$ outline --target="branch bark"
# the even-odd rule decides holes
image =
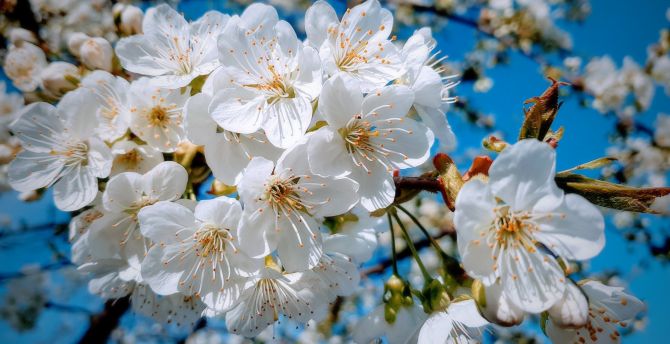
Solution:
[[[130,306],[130,297],[127,296],[122,298],[114,300],[109,300],[105,302],[104,310],[97,314],[91,316],[89,327],[78,343],[82,344],[95,343],[106,343],[108,340],[113,330],[117,328],[121,317],[127,312]]]

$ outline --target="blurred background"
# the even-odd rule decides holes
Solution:
[[[558,147],[558,171],[604,156],[617,157],[618,162],[602,170],[587,172],[590,176],[640,186],[667,186],[670,163],[670,37],[670,3],[666,0],[415,0],[381,2],[396,14],[394,31],[401,42],[421,26],[431,27],[444,68],[461,81],[452,93],[459,98],[449,109],[447,116],[458,141],[458,147],[449,153],[464,171],[476,155],[487,154],[481,142],[492,134],[497,138],[514,140],[523,120],[524,101],[543,92],[550,85],[547,76],[572,83],[561,88],[562,107],[553,127],[564,126],[565,133]],[[90,319],[103,310],[105,301],[87,292],[87,279],[69,262],[68,214],[56,210],[49,195],[21,195],[7,188],[4,173],[0,173],[0,334],[0,343],[75,343],[90,326]],[[670,222],[668,218],[602,210],[607,214],[607,243],[602,255],[576,268],[576,276],[597,278],[624,287],[647,303],[647,313],[634,324],[635,331],[623,339],[630,343],[664,342],[667,337],[670,276]],[[388,256],[388,238],[382,235],[377,253],[363,270],[367,272],[358,295],[342,301],[341,308],[327,324],[313,324],[303,331],[286,324],[265,332],[258,341],[275,339],[286,342],[345,341],[356,319],[380,302],[382,284],[389,271],[377,271],[373,268]],[[119,316],[121,322],[109,340],[116,342],[235,342],[243,339],[226,334],[223,322],[211,321],[194,333],[192,328],[165,327],[145,317],[128,312]],[[95,30],[111,17],[112,1],[30,0],[38,24],[48,16],[62,16],[61,27],[40,28],[50,34],[48,44],[60,44],[58,33],[67,30]],[[539,329],[538,319],[528,318],[522,327],[511,329],[494,328],[485,335],[488,342],[548,342]],[[450,225],[451,214],[427,193],[408,206],[437,233]],[[168,1],[184,13],[187,19],[195,19],[210,9],[238,15],[250,1]],[[270,0],[283,18],[292,23],[304,39],[303,16],[311,1]],[[0,21],[3,32],[18,19],[7,13]],[[357,2],[329,1],[340,13]],[[417,277],[416,268],[407,261],[400,268]],[[441,238],[444,247],[454,247],[451,234]],[[144,9],[158,2],[133,2]],[[17,92],[3,73],[8,92]],[[426,251],[424,262],[431,262],[430,252]]]

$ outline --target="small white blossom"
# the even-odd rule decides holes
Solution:
[[[309,8],[305,15],[305,27],[309,44],[319,50],[325,73],[332,76],[341,72],[359,80],[364,91],[370,92],[377,88],[381,87],[403,74],[404,70],[401,56],[397,48],[389,38],[393,25],[393,16],[389,10],[382,8],[378,0],[368,0],[363,3],[347,10],[339,22],[334,8],[324,1],[318,1]]]
[[[178,13],[165,4],[148,9],[142,23],[142,34],[120,39],[116,46],[116,52],[123,67],[131,72],[151,77],[151,85],[174,89],[188,85],[192,80],[200,75],[210,74],[219,64],[216,47],[216,38],[227,23],[229,17],[213,10],[208,12],[195,22],[189,23]]]
[[[93,95],[87,89],[79,89],[66,94],[56,107],[46,103],[34,103],[24,108],[16,121],[11,125],[11,129],[19,139],[24,149],[12,162],[9,169],[10,183],[14,189],[23,192],[54,186],[54,200],[57,207],[62,210],[69,211],[80,209],[93,201],[98,190],[98,178],[106,178],[110,173],[112,156],[110,151],[103,141],[93,135],[96,122],[93,116]]]
[[[414,99],[412,91],[404,86],[388,86],[364,97],[356,80],[341,74],[330,79],[325,83],[318,109],[329,124],[321,128],[310,136],[307,150],[310,167],[314,173],[326,176],[340,176],[347,175],[360,184],[359,192],[362,206],[370,211],[390,206],[395,196],[395,187],[392,175],[393,169],[404,169],[418,166],[428,159],[434,138],[432,132],[423,124],[406,117]]]
[[[553,255],[538,247],[538,243],[555,254],[569,260],[586,260],[598,254],[604,246],[604,220],[598,209],[582,197],[575,194],[564,194],[554,182],[555,170],[555,152],[548,144],[531,139],[519,142],[505,149],[490,167],[488,184],[477,179],[467,182],[458,194],[454,222],[458,237],[458,248],[465,268],[469,275],[482,280],[485,286],[500,284],[508,301],[522,310],[535,313],[545,311],[563,296],[567,282],[563,271]]]

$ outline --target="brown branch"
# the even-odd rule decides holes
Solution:
[[[113,330],[117,328],[121,317],[127,312],[130,306],[130,297],[128,296],[114,300],[109,300],[105,302],[104,310],[90,317],[90,326],[79,341],[80,344],[97,343],[106,343],[108,340]]]

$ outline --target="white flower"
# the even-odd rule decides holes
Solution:
[[[120,39],[116,46],[116,53],[121,63],[125,69],[131,72],[152,77],[151,85],[167,88],[178,88],[188,85],[195,77],[211,73],[218,65],[216,43],[216,39],[230,17],[215,11],[206,12],[199,20],[189,24],[179,13],[164,4],[148,9],[143,20],[142,27],[143,34]]]
[[[142,174],[147,172],[160,163],[164,161],[163,156],[159,151],[147,145],[139,145],[133,141],[124,140],[126,141],[118,141],[113,145],[111,150],[114,158],[110,175],[113,176],[122,172],[136,172]]]
[[[377,338],[385,337],[390,344],[404,344],[417,343],[419,332],[427,317],[422,308],[414,302],[412,305],[400,307],[397,314],[396,320],[391,324],[387,323],[385,319],[385,304],[380,305],[358,322],[353,332],[353,340],[357,343],[368,343]]]
[[[241,134],[225,130],[218,126],[209,113],[208,108],[211,102],[211,95],[209,88],[221,86],[215,82],[220,79],[221,70],[219,69],[211,74],[203,87],[203,92],[197,94],[189,99],[185,106],[185,128],[189,140],[195,144],[204,145],[204,154],[208,165],[217,179],[228,185],[235,185],[239,182],[242,172],[253,157],[260,156],[274,161],[282,153],[279,149],[270,144],[262,131],[250,134]]]
[[[93,112],[92,95],[89,90],[79,89],[66,94],[56,107],[46,103],[34,103],[24,108],[16,121],[11,125],[11,129],[21,142],[24,149],[12,162],[9,169],[10,183],[14,189],[23,192],[35,190],[54,185],[54,200],[57,207],[65,211],[72,211],[82,208],[93,201],[98,190],[97,178],[105,178],[110,174],[112,156],[108,147],[95,136],[91,136],[97,123],[92,115]]]
[[[38,46],[25,42],[19,46],[11,46],[5,58],[3,68],[4,72],[12,81],[15,86],[22,91],[27,92],[33,91],[39,86],[41,81],[40,76],[41,72],[47,65],[46,57],[43,51]]]
[[[172,152],[176,150],[177,144],[186,137],[183,125],[183,106],[188,99],[190,91],[186,89],[185,91],[166,89],[153,86],[148,78],[142,78],[132,83],[129,90],[128,97],[130,108],[130,129],[135,134],[154,148],[162,152]]]
[[[455,82],[448,81],[453,76],[441,76],[443,71],[439,65],[442,59],[435,59],[440,52],[432,53],[437,44],[433,38],[430,28],[423,28],[416,31],[407,41],[401,50],[407,71],[396,83],[403,84],[411,88],[415,95],[414,107],[422,121],[431,129],[445,149],[449,149],[455,147],[455,137],[448,122],[443,108],[444,104],[453,102],[455,98],[449,98],[449,90],[455,86]],[[449,82],[443,85],[443,80]]]
[[[446,310],[436,312],[430,315],[419,331],[418,344],[449,343],[474,343],[481,342],[482,327],[489,324],[479,313],[476,303],[472,300],[465,300],[451,303]]]
[[[410,89],[404,86],[388,86],[364,97],[356,80],[345,76],[336,76],[326,82],[319,102],[319,108],[328,125],[319,129],[309,138],[308,153],[309,164],[313,172],[321,175],[332,176],[347,175],[361,185],[359,191],[362,206],[371,211],[386,207],[392,203],[395,195],[395,187],[392,175],[393,169],[404,169],[418,166],[428,159],[431,146],[434,140],[432,132],[421,123],[406,117],[414,98]]]
[[[310,172],[305,158],[306,152],[305,144],[299,144],[284,152],[275,166],[271,161],[257,157],[250,162],[243,175],[238,186],[240,198],[245,208],[245,214],[238,232],[240,247],[250,255],[256,257],[264,256],[277,249],[283,266],[289,271],[304,271],[317,265],[322,255],[322,240],[318,222],[314,217],[333,216],[348,212],[357,202],[358,184],[346,178],[321,177]]]
[[[627,87],[622,81],[613,60],[608,56],[592,59],[586,66],[584,74],[584,85],[586,90],[596,98],[593,105],[596,109],[602,113],[614,110],[619,110],[628,93]]]
[[[103,70],[108,72],[112,72],[114,52],[110,43],[105,38],[99,37],[93,37],[85,40],[81,45],[79,49],[79,57],[83,65],[92,70]]]
[[[585,260],[591,258],[601,251],[604,245],[604,220],[598,209],[582,197],[575,194],[565,194],[554,183],[555,167],[555,151],[547,144],[534,140],[523,140],[504,150],[490,167],[488,185],[480,180],[472,180],[464,185],[457,197],[454,221],[458,237],[458,248],[463,260],[463,265],[470,276],[481,279],[485,286],[500,284],[508,301],[524,311],[535,313],[545,311],[563,296],[567,281],[563,271],[552,254],[544,248],[568,260]]]
[[[91,225],[89,238],[92,254],[99,258],[118,258],[127,260],[130,265],[138,270],[148,248],[147,239],[140,233],[137,216],[141,209],[160,201],[171,201],[179,199],[184,191],[188,180],[188,175],[186,171],[181,165],[171,161],[161,163],[151,170],[143,175],[135,172],[125,172],[112,177],[109,181],[103,194],[104,216]]]
[[[314,303],[315,299],[309,284],[302,273],[283,274],[272,268],[266,267],[248,281],[243,290],[236,306],[225,314],[226,326],[230,332],[247,337],[254,337],[277,320],[281,314],[290,320],[305,323],[318,311]]]
[[[41,87],[45,92],[54,97],[61,97],[67,92],[77,88],[77,82],[79,78],[79,69],[74,65],[66,62],[59,61],[50,63],[45,69],[43,69],[40,76],[41,80]]]
[[[9,125],[17,118],[20,109],[24,108],[24,98],[18,93],[11,93],[7,92],[5,81],[0,81],[0,142],[5,142],[10,138]]]
[[[242,208],[236,200],[224,197],[199,202],[194,211],[176,203],[160,202],[145,208],[139,212],[140,231],[155,243],[142,263],[142,277],[157,294],[164,295],[179,293],[200,297],[208,307],[217,311],[227,311],[240,296],[241,288],[245,281],[242,277],[248,276],[258,271],[262,266],[262,260],[251,258],[238,250],[236,239],[233,235],[237,230],[242,213]]]
[[[252,134],[263,128],[270,142],[277,147],[287,148],[296,143],[306,133],[312,117],[312,102],[319,94],[322,82],[319,56],[313,48],[304,46],[298,39],[292,27],[286,21],[278,21],[276,11],[273,7],[261,4],[253,4],[247,8],[240,18],[233,18],[220,37],[218,43],[220,60],[228,75],[229,87],[215,94],[210,109],[213,118],[223,129],[243,134]]]
[[[380,3],[376,0],[370,0],[347,10],[340,22],[335,11],[326,1],[317,1],[307,11],[305,17],[305,27],[309,44],[318,49],[323,64],[324,72],[331,76],[341,72],[345,73],[359,80],[364,91],[369,92],[388,83],[403,74],[403,63],[397,48],[389,38],[393,25],[393,17],[390,11],[381,7]]]
[[[96,134],[106,141],[112,142],[124,135],[128,129],[130,120],[130,112],[127,93],[129,90],[129,83],[123,77],[116,77],[109,73],[104,71],[94,71],[82,79],[81,86],[89,89],[95,94],[96,114],[99,124],[96,130]]]
[[[636,102],[640,107],[642,111],[648,109],[654,96],[655,90],[655,85],[652,78],[630,57],[626,56],[624,59],[623,65],[621,71],[621,75],[625,82],[627,83],[634,93]]]
[[[580,286],[582,290],[588,299],[588,319],[585,326],[575,329],[557,327],[552,320],[547,322],[546,331],[549,338],[555,343],[618,343],[621,339],[618,327],[627,327],[628,321],[632,320],[645,309],[645,305],[637,298],[624,292],[623,288],[606,286],[596,281],[589,281]]]

